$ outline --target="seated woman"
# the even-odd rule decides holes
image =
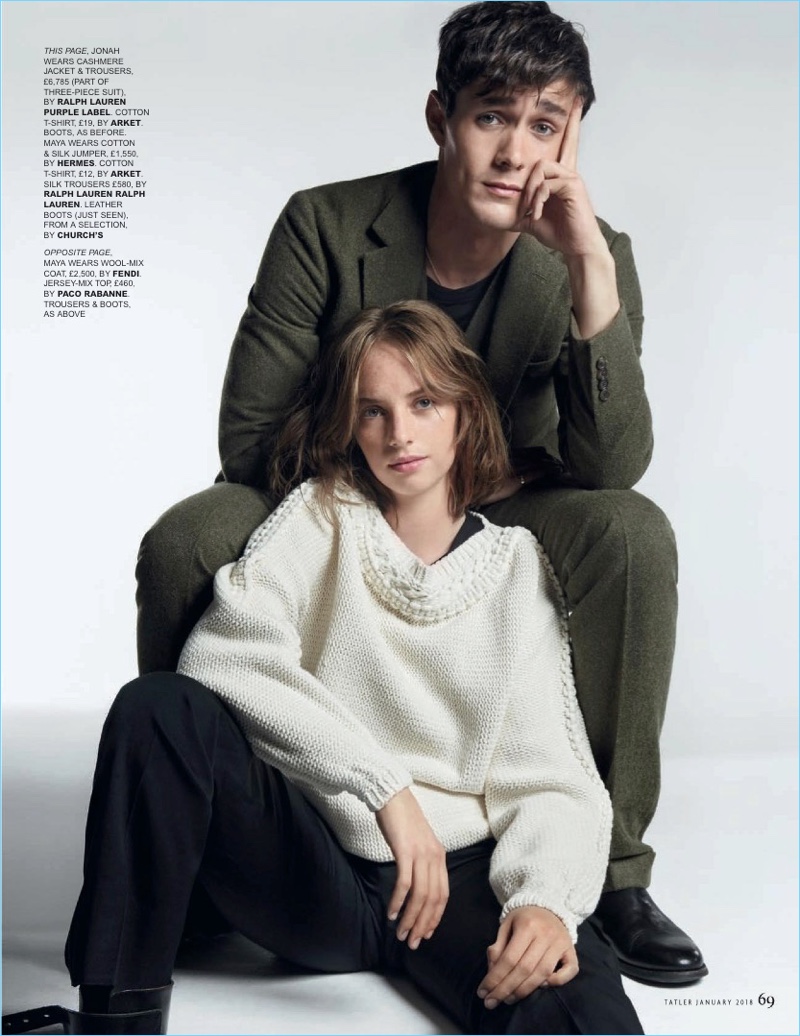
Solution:
[[[531,533],[519,528],[498,528],[466,508],[498,491],[508,476],[505,440],[480,361],[445,314],[421,301],[361,313],[327,353],[284,426],[272,483],[289,497],[253,535],[242,559],[217,573],[214,602],[189,638],[177,674],[150,674],[122,688],[104,727],[88,822],[84,886],[66,943],[72,983],[81,985],[81,1010],[67,1013],[71,1032],[163,1032],[174,961],[193,896],[209,900],[233,928],[284,958],[328,973],[370,969],[403,974],[469,1033],[641,1033],[640,1023],[621,985],[614,954],[586,919],[600,895],[607,859],[611,814],[609,800],[594,765],[575,696],[563,603],[551,567]]]

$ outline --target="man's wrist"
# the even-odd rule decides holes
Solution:
[[[590,339],[610,325],[619,311],[620,303],[616,280],[616,268],[614,259],[606,246],[605,251],[565,257],[570,284],[573,311],[581,339]]]

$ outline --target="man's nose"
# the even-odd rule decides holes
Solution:
[[[528,143],[525,126],[514,127],[508,126],[498,142],[495,161],[501,167],[519,169],[524,167],[527,156],[526,150]]]

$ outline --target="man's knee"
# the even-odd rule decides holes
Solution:
[[[670,522],[662,510],[647,498],[632,490],[577,490],[558,491],[557,497],[548,502],[544,521],[536,515],[537,502],[535,496],[531,500],[534,521],[539,527],[534,529],[563,579],[579,572],[584,562],[607,578],[649,573],[672,582],[677,581],[677,554],[675,538]]]
[[[632,490],[603,490],[591,494],[600,498],[596,502],[597,517],[593,526],[600,538],[607,537],[611,548],[626,567],[643,568],[650,570],[658,568],[677,581],[677,550],[674,532],[668,518],[660,508],[646,497]]]
[[[192,568],[201,569],[208,576],[213,576],[219,567],[240,555],[251,533],[270,513],[272,504],[266,495],[251,487],[230,483],[219,483],[169,508],[145,535],[140,548],[137,569],[138,583],[174,578]]]
[[[187,636],[211,600],[213,576],[219,568],[239,558],[253,530],[270,514],[273,503],[266,495],[250,487],[237,484],[220,483],[170,508],[145,536],[140,550],[136,573],[138,616],[137,632],[139,668],[142,673],[174,669]]]

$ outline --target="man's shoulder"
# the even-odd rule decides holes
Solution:
[[[298,191],[289,200],[286,207],[286,213],[313,212],[317,219],[373,219],[398,195],[407,196],[412,202],[416,198],[427,200],[436,166],[435,162],[426,162],[387,172],[354,179],[333,182]]]

